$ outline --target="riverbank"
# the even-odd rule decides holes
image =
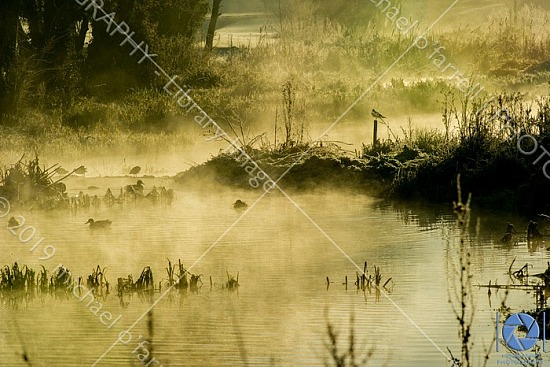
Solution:
[[[281,152],[276,153],[256,151],[250,157],[275,181],[288,170],[278,183],[283,190],[302,191],[317,189],[327,190],[336,189],[372,195],[389,199],[417,200],[440,203],[448,202],[453,199],[457,174],[461,174],[462,184],[465,191],[473,194],[476,199],[476,206],[488,209],[512,211],[524,214],[534,214],[550,211],[550,201],[544,193],[550,184],[540,169],[532,169],[529,162],[514,155],[512,149],[503,149],[498,156],[487,159],[476,160],[468,156],[458,156],[456,152],[443,156],[430,156],[418,149],[405,147],[386,154],[362,158],[303,151],[289,156],[297,159],[302,153],[306,154],[296,163],[290,158],[283,163],[274,163],[281,159]],[[199,186],[216,184],[243,189],[255,190],[249,183],[250,177],[241,166],[236,155],[223,154],[215,157],[207,162],[180,173],[174,179],[182,185]]]
[[[283,175],[278,183],[283,189],[301,191],[319,188],[327,189],[338,188],[392,199],[423,200],[433,202],[449,202],[455,199],[457,174],[461,175],[463,191],[472,193],[478,206],[488,209],[511,211],[527,215],[550,212],[550,200],[546,194],[550,181],[544,174],[544,165],[550,156],[544,156],[544,145],[550,146],[550,101],[547,97],[538,100],[537,112],[528,111],[527,104],[519,94],[501,96],[487,103],[484,109],[480,109],[481,103],[466,103],[463,110],[454,111],[451,115],[456,116],[456,120],[444,114],[448,125],[458,125],[458,132],[443,131],[409,130],[402,139],[396,136],[391,139],[380,141],[374,147],[364,145],[362,151],[351,154],[343,150],[337,144],[319,142],[298,144],[289,149],[287,145],[257,149],[246,147],[246,153],[274,181]],[[204,163],[176,175],[175,182],[186,185],[215,183],[241,189],[251,188],[247,165],[242,159],[238,160],[240,153],[222,153]],[[503,111],[510,111],[505,119]],[[522,136],[519,149],[517,142]],[[516,134],[511,136],[512,129]]]

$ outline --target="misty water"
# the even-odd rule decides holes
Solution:
[[[38,260],[42,253],[29,251],[35,241],[23,243],[7,229],[0,230],[4,259],[38,269],[40,263],[50,270],[61,263],[69,267],[74,275],[88,276],[98,264],[105,268],[112,293],[96,300],[119,321],[109,330],[80,298],[63,293],[40,295],[30,301],[9,293],[2,295],[0,317],[6,321],[0,333],[0,359],[5,366],[23,365],[21,354],[26,351],[35,366],[71,366],[92,365],[117,339],[120,332],[139,320],[131,331],[132,339],[127,345],[118,344],[96,365],[101,366],[141,366],[135,351],[140,335],[148,335],[146,309],[164,293],[156,292],[152,297],[135,294],[120,301],[114,290],[117,278],[132,274],[135,280],[144,266],[151,266],[156,282],[166,282],[167,257],[175,263],[179,258],[194,273],[203,275],[204,284],[198,293],[172,291],[158,302],[152,312],[154,357],[164,366],[322,366],[327,353],[327,321],[334,325],[345,349],[352,314],[358,355],[373,349],[369,365],[406,366],[443,366],[447,361],[438,348],[450,347],[456,355],[459,351],[456,320],[448,300],[451,287],[456,284],[454,268],[456,233],[453,214],[449,206],[390,204],[366,196],[340,192],[300,194],[290,195],[310,217],[311,221],[281,194],[271,193],[258,202],[243,218],[231,205],[238,198],[252,205],[261,193],[257,191],[243,192],[217,188],[194,191],[183,190],[167,179],[144,179],[146,187],[162,185],[176,188],[177,199],[171,207],[142,204],[83,210],[72,213],[61,210],[50,212],[13,210],[10,215],[20,215],[37,230],[36,236],[57,249],[50,260]],[[549,257],[544,244],[538,249],[529,249],[521,239],[517,246],[504,247],[499,240],[507,220],[515,220],[519,231],[521,221],[504,213],[484,214],[474,211],[472,221],[480,220],[479,236],[473,228],[471,237],[473,284],[486,284],[491,280],[506,285],[508,265],[517,256],[516,264],[532,263],[532,273],[544,270]],[[494,319],[502,294],[493,294],[490,305],[486,289],[474,287],[476,311],[473,331],[477,353],[494,338]],[[357,291],[353,285],[356,269],[352,261],[361,267],[366,260],[371,274],[375,265],[380,267],[384,282],[391,276],[390,292]],[[80,178],[67,181],[73,195],[81,191],[102,194],[108,186],[115,192],[135,179],[127,178]],[[513,309],[535,303],[532,295],[514,290],[506,302]],[[90,230],[84,224],[89,217],[114,221],[109,230]],[[234,275],[238,272],[240,287],[237,292],[221,289],[227,278],[226,271]],[[347,291],[342,284],[346,275],[350,279]],[[433,343],[409,321],[414,321]],[[97,191],[86,190],[91,185],[99,187]],[[326,276],[333,282],[327,290]]]
[[[202,130],[188,117],[166,115],[166,121],[158,121],[153,108],[149,122],[157,140],[132,139],[116,130],[108,145],[109,129],[101,134],[79,128],[71,131],[72,143],[35,139],[40,161],[47,168],[57,163],[67,169],[85,165],[87,175],[65,179],[70,198],[82,193],[102,196],[109,187],[116,196],[125,186],[143,179],[146,193],[156,185],[174,189],[176,198],[172,205],[154,205],[144,199],[109,207],[45,210],[12,208],[9,214],[0,212],[1,266],[17,263],[39,271],[43,265],[50,273],[62,263],[83,280],[98,266],[103,267],[111,289],[89,297],[60,290],[42,293],[36,290],[0,292],[0,366],[252,366],[331,366],[328,324],[337,332],[340,354],[346,351],[352,333],[358,360],[368,354],[368,366],[449,366],[449,352],[460,358],[459,324],[454,310],[457,306],[459,232],[451,203],[438,204],[390,202],[350,191],[327,190],[288,193],[292,201],[276,190],[259,200],[263,192],[217,186],[214,179],[194,186],[180,186],[170,177],[207,161],[229,147],[225,140],[206,141],[214,132]],[[213,75],[235,72],[235,78],[220,78],[220,85],[192,87],[192,94],[204,98],[203,109],[214,117],[231,104],[223,90],[234,90],[237,98],[250,95],[255,109],[241,111],[249,124],[248,139],[263,134],[256,146],[281,143],[281,134],[281,93],[282,84],[299,76],[293,86],[304,103],[305,142],[336,142],[341,158],[360,157],[363,146],[373,143],[373,107],[388,117],[377,125],[379,141],[398,140],[414,131],[444,130],[441,113],[443,94],[427,99],[413,83],[444,81],[456,92],[451,76],[440,71],[428,56],[432,50],[403,59],[405,69],[377,79],[388,64],[366,65],[365,60],[338,53],[361,50],[345,44],[346,32],[334,27],[335,45],[319,48],[320,60],[309,63],[299,58],[285,60],[267,47],[258,62],[249,66],[260,69],[278,60],[265,78],[238,70],[247,65],[226,48],[241,47],[235,54],[254,58],[254,51],[284,40],[292,51],[295,44],[277,34],[280,19],[269,12],[269,0],[224,1],[213,42],[215,56],[208,60]],[[500,325],[509,312],[535,309],[535,295],[531,290],[491,291],[478,285],[515,283],[508,273],[511,262],[515,271],[528,262],[530,274],[543,273],[550,264],[550,242],[543,241],[534,247],[525,243],[527,220],[509,212],[478,211],[474,193],[472,216],[465,247],[470,253],[475,314],[472,326],[474,366],[482,366],[485,353],[491,354],[488,366],[506,365],[504,345],[495,351],[496,313],[500,312]],[[499,12],[507,16],[519,2],[548,6],[548,0],[506,1],[482,0],[475,2],[457,2],[452,13],[442,19],[433,35],[448,45],[449,61],[465,74],[482,58],[473,52],[466,60],[460,59],[461,42],[448,39],[443,30],[463,29],[464,37],[474,37],[470,32]],[[421,33],[452,4],[452,0],[413,0],[397,3],[404,17],[418,21]],[[174,264],[180,260],[191,273],[203,275],[199,291],[167,291],[168,258]],[[152,267],[155,292],[126,292],[121,299],[117,294],[117,279],[132,276],[135,281],[146,266]],[[367,261],[369,276],[379,266],[384,287],[359,290],[353,283]],[[5,227],[11,215],[25,222],[21,228],[36,227],[36,235],[27,241]],[[23,153],[21,143],[0,150],[2,167],[18,161]],[[386,15],[377,8],[379,33],[400,36]],[[500,242],[508,221],[515,223],[518,233],[512,246]],[[112,220],[110,228],[91,230],[85,223],[89,218]],[[143,339],[151,342],[147,347],[156,363],[141,363]],[[238,290],[223,289],[229,275],[238,275]],[[171,139],[154,126],[165,123],[179,135]],[[510,90],[539,92],[543,87],[526,83]],[[366,89],[371,90],[348,115],[341,115]],[[232,208],[238,198],[252,206],[248,212]],[[310,35],[305,32],[296,49],[308,50]],[[488,91],[493,83],[501,87],[502,79],[480,78]],[[202,32],[194,41],[201,49],[209,19],[205,18]],[[55,247],[55,255],[41,260],[44,245]],[[92,77],[84,90],[103,91]],[[142,166],[139,177],[127,176],[132,166]],[[320,87],[340,97],[321,99]],[[111,113],[125,127],[126,114]],[[119,122],[97,120],[97,125],[117,126]],[[162,59],[168,52],[152,44]],[[350,41],[361,40],[361,33],[351,33]],[[456,118],[448,128],[457,135]],[[323,59],[327,70],[314,70]],[[404,86],[392,87],[394,75]],[[525,42],[532,28],[524,24]],[[40,238],[44,239],[38,250],[31,250]],[[363,47],[371,46],[367,30]],[[546,365],[550,360],[548,353],[541,353]],[[106,323],[101,312],[113,315]],[[500,309],[505,296],[508,310]],[[400,44],[386,40],[389,48]],[[128,329],[124,343],[118,339]],[[32,36],[20,39],[33,44]],[[167,80],[158,79],[158,90]],[[267,105],[265,96],[276,96]],[[177,49],[174,60],[185,51]],[[15,77],[30,70],[17,70]],[[36,99],[29,88],[29,101]],[[128,103],[125,95],[117,103]],[[27,151],[25,160],[35,153]]]

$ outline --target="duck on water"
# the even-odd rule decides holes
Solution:
[[[125,189],[127,193],[135,195],[139,195],[142,196],[143,194],[144,187],[144,183],[142,180],[138,180],[136,184],[134,185],[127,185]]]
[[[8,228],[19,227],[20,225],[20,223],[14,218],[16,217],[11,217],[8,222]]]
[[[110,227],[110,226],[112,222],[109,220],[104,220],[94,221],[94,219],[93,218],[89,218],[89,220],[84,224],[89,224],[89,228],[91,229],[106,228]]]
[[[234,209],[240,210],[243,209],[247,208],[248,206],[243,200],[242,202],[239,198],[233,205]]]

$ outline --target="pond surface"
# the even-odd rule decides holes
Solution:
[[[151,266],[157,283],[166,279],[167,258],[176,263],[179,258],[194,274],[203,274],[204,284],[198,293],[171,293],[155,304],[151,318],[142,315],[162,293],[154,293],[153,300],[136,294],[120,302],[115,292],[100,299],[102,309],[121,319],[110,329],[87,306],[87,302],[71,296],[39,295],[33,300],[14,299],[7,293],[1,297],[0,359],[5,366],[24,365],[21,356],[25,349],[33,366],[90,366],[117,340],[119,333],[139,320],[131,331],[132,341],[125,345],[119,343],[100,360],[97,366],[139,366],[137,346],[139,336],[148,334],[148,318],[153,320],[154,357],[164,366],[323,366],[327,354],[327,321],[331,322],[339,333],[342,347],[346,348],[351,315],[358,354],[373,349],[370,366],[448,366],[442,352],[449,346],[458,355],[457,323],[448,300],[450,287],[455,283],[454,219],[450,208],[408,204],[386,204],[370,197],[341,193],[298,195],[292,197],[327,236],[282,195],[268,194],[238,221],[241,214],[231,207],[236,198],[252,204],[261,192],[240,192],[214,189],[192,192],[179,189],[173,206],[131,205],[68,212],[12,211],[10,215],[20,215],[57,251],[51,259],[40,261],[40,251],[30,252],[33,241],[24,244],[6,229],[0,230],[0,264],[16,262],[38,269],[40,264],[51,270],[61,263],[69,267],[74,274],[86,277],[99,264],[107,269],[107,277],[113,290],[117,279],[132,274],[135,280],[145,266]],[[533,264],[531,273],[544,272],[549,256],[544,247],[530,251],[522,241],[518,246],[503,247],[499,240],[507,221],[515,221],[517,229],[526,228],[521,220],[505,215],[481,215],[474,211],[473,224],[480,217],[479,236],[473,235],[467,240],[472,252],[473,284],[486,284],[491,280],[506,285],[508,267],[515,256],[517,269],[526,262]],[[482,345],[489,345],[494,338],[494,318],[503,292],[493,294],[490,306],[486,289],[474,287],[476,313],[473,330],[477,356],[482,357]],[[362,267],[367,260],[369,275],[379,266],[384,282],[391,276],[394,283],[390,293],[362,292],[354,288],[356,268],[351,261]],[[100,187],[99,194],[110,186],[116,195],[118,189],[135,179],[80,178],[68,182],[74,193],[91,185]],[[506,303],[514,310],[534,308],[533,295],[513,290]],[[111,228],[103,231],[91,231],[84,224],[89,217],[113,220]],[[227,274],[239,274],[240,288],[235,292],[221,289]],[[144,179],[146,187],[162,184],[175,187],[169,180]],[[348,291],[342,283],[347,274],[349,281]],[[412,319],[433,343],[412,324]],[[493,353],[492,366],[501,353]],[[326,276],[333,282],[327,290]]]

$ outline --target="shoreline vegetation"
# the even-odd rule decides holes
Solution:
[[[53,270],[49,270],[41,264],[38,272],[24,264],[20,265],[16,261],[11,265],[0,266],[0,297],[12,293],[27,297],[31,299],[37,295],[58,292],[70,293],[76,291],[73,295],[78,298],[84,292],[94,295],[107,295],[111,293],[116,293],[120,300],[121,304],[127,306],[129,302],[123,302],[129,295],[142,292],[160,293],[164,291],[174,290],[182,293],[188,291],[198,293],[204,285],[201,274],[193,274],[184,267],[180,259],[174,264],[167,258],[168,265],[165,276],[158,282],[154,281],[153,272],[150,266],[145,266],[135,281],[130,273],[126,278],[118,277],[114,286],[107,280],[106,273],[107,268],[98,266],[86,277],[74,275],[69,268],[60,264]],[[232,291],[237,291],[240,286],[238,271],[235,277],[226,271],[227,279],[220,283],[214,282],[212,276],[209,276],[209,284],[210,290],[217,289]]]
[[[334,143],[285,141],[274,147],[264,146],[260,148],[247,147],[247,154],[275,181],[290,168],[279,183],[283,189],[298,190],[321,188],[337,188],[397,199],[417,199],[443,203],[452,200],[457,175],[461,174],[463,191],[475,193],[478,205],[489,209],[514,211],[524,214],[534,214],[550,211],[550,200],[545,193],[550,184],[544,173],[544,166],[550,154],[533,164],[542,153],[521,154],[516,141],[521,134],[528,134],[537,140],[539,147],[550,146],[550,97],[537,98],[535,110],[519,93],[500,95],[481,109],[481,101],[473,102],[466,99],[459,101],[462,109],[456,109],[451,100],[445,101],[443,118],[447,131],[404,129],[401,138],[392,133],[393,139],[378,141],[376,145],[363,146],[362,151],[351,153],[345,151]],[[248,176],[238,159],[239,153],[222,153],[205,163],[178,174],[175,178],[176,182],[183,184],[215,182],[232,187],[249,188]],[[520,151],[527,152],[534,151],[533,143],[522,139]],[[457,133],[451,133],[447,128],[452,125],[458,126]],[[508,117],[501,113],[502,109],[508,111]],[[515,135],[511,133],[508,127],[513,127]]]
[[[550,201],[545,193],[549,183],[541,170],[546,160],[531,164],[536,157],[522,155],[501,127],[505,120],[491,118],[502,109],[507,109],[518,133],[533,135],[541,146],[550,147],[550,59],[550,33],[545,25],[548,10],[530,4],[489,14],[487,22],[473,27],[433,31],[425,36],[430,48],[413,47],[388,75],[389,82],[378,84],[347,114],[346,119],[367,121],[372,106],[388,115],[412,116],[397,132],[387,127],[390,138],[349,153],[343,144],[325,139],[315,142],[310,136],[311,127],[321,121],[333,121],[419,36],[418,29],[400,35],[374,4],[368,4],[361,15],[346,10],[336,17],[321,5],[312,6],[309,2],[290,2],[284,13],[273,12],[254,46],[234,47],[228,55],[203,48],[196,35],[207,9],[201,1],[184,33],[148,18],[135,26],[159,56],[158,62],[191,89],[190,96],[227,131],[232,131],[247,154],[274,180],[292,166],[280,183],[282,188],[301,190],[327,186],[386,197],[450,202],[459,172],[464,190],[475,194],[477,206],[529,213],[550,211]],[[3,59],[3,83],[0,92],[1,153],[6,157],[31,152],[36,155],[83,153],[92,155],[111,150],[115,154],[130,149],[144,154],[161,146],[192,146],[197,139],[205,139],[189,126],[195,124],[163,90],[164,82],[156,79],[151,71],[136,63],[105,31],[91,22],[74,35],[74,29],[49,53],[32,42],[48,38],[32,27],[27,30],[18,48]],[[250,188],[247,174],[231,153],[222,153],[174,177],[181,184],[215,182],[237,188]],[[454,80],[433,65],[435,58],[456,66],[476,86],[483,85],[484,94],[461,92]],[[412,118],[416,115],[441,113],[441,129],[421,129],[413,127]],[[130,20],[148,12],[153,0],[120,16]],[[82,9],[73,9],[71,21],[83,19]],[[24,11],[19,18],[25,22],[32,20]],[[87,31],[92,42],[80,42]],[[479,113],[480,107],[492,97],[496,96]],[[109,65],[108,56],[119,66]]]
[[[74,174],[86,176],[84,165],[63,173],[60,165],[41,166],[38,157],[121,156],[129,151],[139,155],[193,147],[197,140],[222,142],[215,131],[198,132],[192,116],[181,111],[151,67],[141,63],[134,50],[109,33],[112,24],[125,24],[137,41],[142,39],[168,75],[178,75],[178,83],[189,88],[189,94],[225,131],[232,132],[240,148],[275,181],[288,191],[339,190],[385,198],[453,203],[460,240],[449,239],[448,250],[457,250],[455,259],[446,264],[455,271],[448,288],[460,290],[460,296],[449,300],[455,312],[461,346],[460,359],[447,348],[452,365],[473,366],[474,340],[471,333],[475,308],[470,259],[470,195],[464,204],[461,193],[472,193],[476,207],[528,215],[550,213],[549,178],[545,177],[550,145],[550,41],[548,0],[528,0],[487,14],[492,5],[482,2],[454,15],[467,21],[453,29],[441,24],[422,36],[423,24],[407,13],[404,0],[394,0],[384,9],[377,0],[360,7],[353,1],[284,0],[264,3],[266,19],[253,46],[214,47],[215,21],[210,23],[208,37],[198,36],[211,11],[208,0],[143,0],[133,3],[117,0],[105,5],[105,16],[98,22],[93,1],[84,8],[86,1],[46,2],[3,1],[0,6],[0,200],[31,210],[72,210],[141,203],[171,206],[175,191],[158,185],[144,191],[140,182],[100,196],[89,192],[70,197],[65,179]],[[19,261],[0,267],[0,297],[8,307],[45,296],[79,301],[109,329],[121,318],[101,309],[108,294],[118,297],[122,309],[133,299],[152,301],[152,294],[169,290],[183,294],[201,292],[201,287],[238,293],[240,273],[219,275],[216,282],[168,260],[164,271],[145,266],[135,280],[131,274],[108,283],[106,269],[98,265],[85,276],[78,276],[61,264],[52,270],[30,268]],[[224,152],[173,177],[177,184],[202,190],[212,184],[253,191],[250,174],[237,153]],[[343,120],[369,122],[373,108],[389,116],[409,116],[408,121],[378,121],[390,136],[349,152],[346,141],[334,141],[330,133],[317,140],[309,132],[323,123],[335,121],[372,84],[368,94],[351,108]],[[353,366],[366,365],[375,348],[359,356],[351,316],[348,343],[344,347],[334,325],[327,320],[326,365]],[[393,278],[383,279],[378,266],[369,275],[366,264],[349,282],[365,294],[393,291]],[[153,363],[153,312],[147,312],[147,336],[132,353],[142,362]],[[540,283],[522,284],[537,292],[537,309],[528,312],[539,318],[546,305],[543,290],[550,278],[550,263]],[[438,114],[441,118],[440,128],[417,128],[413,122]],[[13,232],[24,225],[24,216],[10,217],[7,229]],[[501,309],[506,312],[507,289],[527,287],[492,285],[490,280],[486,288],[506,290]],[[348,290],[348,275],[340,285],[326,277],[326,285]],[[513,261],[507,273],[520,281],[528,264],[512,273]],[[40,260],[50,260],[56,249],[48,244]],[[23,360],[30,366],[29,355],[19,336]],[[34,234],[34,227],[28,226],[18,234],[22,244],[24,231]],[[491,343],[480,366],[488,363]],[[246,358],[244,344],[240,338],[241,357]],[[421,35],[426,44],[413,46]],[[29,250],[34,251],[44,238]]]

